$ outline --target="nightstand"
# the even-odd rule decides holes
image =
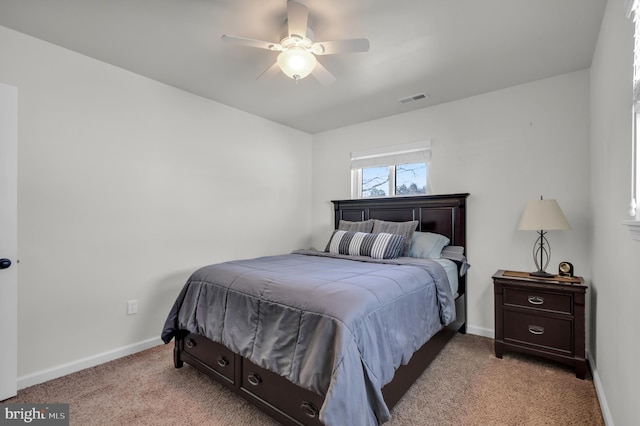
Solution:
[[[533,277],[526,272],[498,270],[493,276],[495,312],[495,357],[502,358],[504,351],[510,350],[539,356],[573,366],[577,377],[583,380],[586,374],[585,345],[585,296],[587,287],[581,277],[562,277],[558,276],[548,279]]]

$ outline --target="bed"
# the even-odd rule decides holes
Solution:
[[[234,391],[284,425],[381,424],[389,419],[389,412],[456,332],[465,332],[466,322],[466,213],[467,194],[333,201],[335,228],[327,246],[318,251],[300,250],[289,254],[241,260],[206,266],[195,271],[180,292],[163,328],[162,338],[167,343],[174,339],[174,365],[179,369],[186,362]],[[421,259],[407,256],[414,248],[412,235],[446,238],[448,259]],[[398,238],[409,223],[417,232]]]

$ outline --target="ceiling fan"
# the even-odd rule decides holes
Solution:
[[[364,38],[319,42],[313,42],[313,34],[308,25],[308,18],[309,12],[306,6],[293,0],[287,0],[287,35],[278,43],[252,39],[224,34],[221,39],[225,42],[232,43],[280,52],[275,63],[257,78],[269,78],[281,71],[289,77],[297,81],[311,74],[321,83],[327,87],[335,81],[335,77],[323,66],[316,60],[316,55],[325,55],[345,53],[367,52],[370,46],[368,39]]]

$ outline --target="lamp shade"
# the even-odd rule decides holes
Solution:
[[[303,48],[298,46],[293,46],[280,53],[277,58],[277,62],[283,73],[294,80],[298,80],[304,78],[310,74],[314,68],[317,61],[314,55]]]
[[[572,229],[556,200],[552,199],[528,201],[520,221],[518,228],[520,230],[568,230]]]

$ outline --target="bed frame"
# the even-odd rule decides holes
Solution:
[[[222,345],[202,336],[182,330],[175,337],[174,362],[176,368],[180,368],[186,362],[235,392],[284,425],[323,425],[317,418],[324,399],[320,395],[297,386],[281,376],[256,365]],[[466,200],[468,193],[459,194],[332,201],[335,209],[335,227],[341,220],[358,221],[372,219],[391,221],[403,221],[418,220],[418,231],[439,233],[449,237],[452,245],[466,247]],[[440,331],[414,353],[409,363],[398,368],[392,381],[381,390],[387,405],[391,410],[447,343],[457,332],[466,333],[466,275],[459,278],[459,289],[456,304],[457,320]]]

